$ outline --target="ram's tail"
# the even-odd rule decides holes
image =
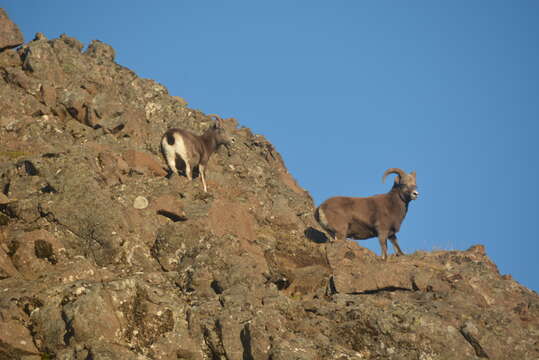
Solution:
[[[321,226],[323,228],[327,231],[331,231],[331,229],[328,223],[327,219],[323,210],[321,207],[318,207],[315,211],[315,212],[314,216],[316,220]]]
[[[315,219],[320,225],[330,236],[326,238],[330,242],[334,241],[335,236],[335,232],[332,227],[328,224],[327,218],[322,208],[318,207],[315,211],[314,215]]]

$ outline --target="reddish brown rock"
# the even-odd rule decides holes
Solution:
[[[21,65],[22,63],[20,57],[16,51],[11,49],[8,49],[1,52],[0,53],[0,68],[11,67],[17,67]]]
[[[16,320],[7,319],[4,321],[0,321],[0,354],[6,359],[20,359],[25,356],[38,355],[39,351],[35,346],[30,331]],[[1,314],[5,316],[10,314]]]
[[[224,236],[229,234],[251,240],[255,238],[255,220],[246,207],[236,202],[230,201],[216,200],[213,203],[209,213],[209,223],[217,236]]]
[[[65,249],[59,241],[55,237],[45,230],[36,230],[30,232],[24,233],[18,236],[14,237],[10,244],[11,254],[11,258],[14,266],[26,279],[36,279],[48,272],[52,271],[54,267],[63,257],[63,253]]]
[[[39,93],[41,86],[40,82],[36,79],[29,76],[23,71],[17,68],[13,68],[8,70],[5,75],[5,78],[7,82],[19,87],[23,89],[31,95],[35,95]]]
[[[177,196],[171,195],[162,195],[152,200],[150,208],[157,214],[161,215],[173,221],[183,221],[188,220],[181,201]]]
[[[54,83],[63,85],[66,75],[65,70],[71,70],[70,68],[64,67],[60,64],[53,48],[49,42],[45,40],[36,40],[25,45],[22,52],[23,64],[23,70],[30,72],[36,77],[43,80],[47,80]]]
[[[133,150],[129,150],[123,153],[123,158],[130,168],[132,170],[144,174],[154,176],[163,176],[167,175],[167,171],[164,168],[161,162],[154,156],[148,153],[140,151]]]
[[[123,182],[125,177],[129,170],[129,166],[126,162],[121,155],[109,150],[102,151],[98,155],[98,160],[102,170],[102,175],[104,180],[107,184],[112,185],[118,184]]]
[[[0,249],[0,279],[10,278],[8,277],[16,276],[18,273],[17,269],[14,267],[10,257],[9,258],[8,254],[4,249]]]
[[[57,99],[57,95],[56,90],[55,88],[48,84],[41,84],[40,93],[41,97],[41,101],[46,105],[53,107],[56,103]]]
[[[0,52],[6,49],[13,48],[22,45],[23,41],[24,41],[23,36],[17,25],[10,20],[7,14],[4,9],[0,8]]]

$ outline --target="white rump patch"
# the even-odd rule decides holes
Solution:
[[[186,163],[189,162],[187,151],[183,137],[180,134],[177,133],[173,134],[175,140],[175,144],[173,146],[175,153],[177,153]]]
[[[185,171],[188,178],[191,180],[191,173],[190,162],[188,157],[188,153],[184,138],[180,133],[175,132],[171,135],[174,139],[174,144],[169,146],[166,135],[162,140],[162,146],[166,160],[170,169],[173,173],[178,174],[178,171],[176,165],[176,154],[185,162],[186,167]]]

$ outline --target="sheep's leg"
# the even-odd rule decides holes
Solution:
[[[391,242],[395,251],[399,256],[404,254],[400,248],[396,235],[393,235],[389,237],[389,239]]]
[[[166,156],[166,160],[169,167],[173,174],[174,174],[178,175],[178,171],[176,165],[176,153],[173,151],[166,151],[165,154]]]
[[[336,230],[330,235],[333,235],[334,241],[341,241],[345,242],[347,237],[347,232],[343,226],[336,226],[335,228]]]
[[[331,230],[323,228],[325,230],[325,234],[326,236],[327,242],[332,243],[336,241],[337,240],[337,236],[335,232]]]
[[[387,235],[383,234],[379,234],[378,238],[380,243],[382,255],[382,258],[384,261],[387,260]]]
[[[207,192],[207,187],[205,179],[205,169],[204,165],[200,164],[199,165],[199,172],[202,180],[204,191],[205,192]]]
[[[329,236],[328,239],[330,243],[332,243],[336,242],[339,238],[339,237],[338,233],[334,232],[332,232],[328,231]]]
[[[186,159],[184,159],[185,165],[185,169],[186,177],[190,180],[192,180],[192,171],[191,167],[189,163]]]

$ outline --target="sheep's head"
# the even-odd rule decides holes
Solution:
[[[384,172],[382,182],[386,182],[385,181],[386,176],[392,173],[397,174],[393,187],[394,188],[398,189],[404,201],[416,200],[419,196],[419,191],[417,190],[416,179],[416,172],[414,171],[408,174],[402,170],[398,168],[390,168]]]
[[[216,120],[211,126],[208,131],[211,131],[216,140],[217,145],[224,145],[227,149],[230,156],[230,149],[229,147],[231,143],[234,143],[235,139],[231,136],[225,128],[224,125],[223,119],[216,115],[211,115],[212,118],[213,116]]]

